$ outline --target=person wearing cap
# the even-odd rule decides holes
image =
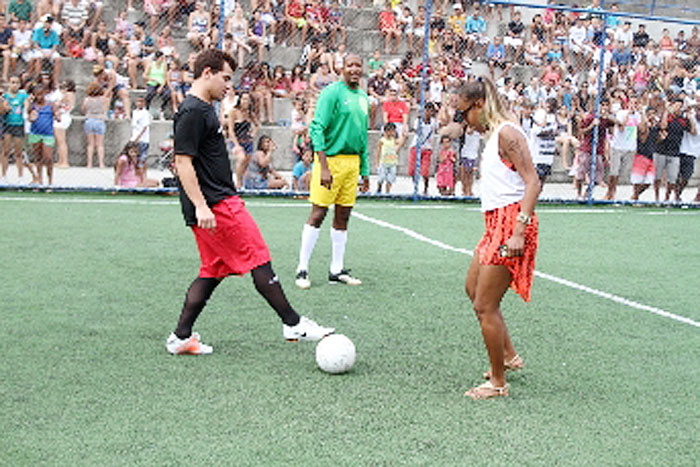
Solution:
[[[452,29],[456,35],[460,37],[464,37],[464,31],[467,19],[466,13],[464,11],[461,3],[456,3],[452,5],[453,13],[449,16],[448,20],[448,24]]]
[[[34,30],[32,37],[32,41],[36,47],[32,56],[32,61],[29,68],[37,75],[41,73],[42,59],[50,59],[53,64],[53,79],[54,87],[58,86],[58,81],[61,71],[61,56],[58,52],[57,49],[61,42],[59,36],[52,28],[54,20],[51,16],[45,18],[43,27],[39,29]]]

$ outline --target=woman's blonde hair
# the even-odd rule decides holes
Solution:
[[[488,78],[480,77],[477,80],[468,82],[462,85],[459,90],[459,94],[463,99],[474,100],[483,99],[485,103],[484,108],[485,123],[487,124],[490,132],[503,122],[515,122],[515,118],[512,113],[508,110],[502,99],[499,95],[496,86]]]

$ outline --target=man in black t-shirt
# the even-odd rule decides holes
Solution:
[[[199,275],[192,283],[188,290],[176,330],[166,340],[166,349],[172,354],[192,354],[199,355],[212,353],[213,347],[201,343],[199,334],[191,332],[193,325],[215,288],[227,275],[242,275],[250,271],[257,290],[277,313],[283,322],[283,337],[289,341],[319,340],[335,329],[322,327],[306,317],[299,316],[290,305],[272,268],[269,251],[255,222],[236,193],[224,137],[212,102],[221,100],[229,88],[235,63],[231,56],[219,50],[209,49],[199,54],[195,62],[194,81],[190,92],[182,103],[174,121],[175,165],[180,191],[180,199],[185,222],[193,231],[200,254],[201,263]]]
[[[524,37],[525,26],[521,19],[521,13],[517,11],[512,14],[512,19],[508,24],[506,34],[503,39],[503,43],[510,51],[510,52],[516,61],[520,60],[522,56],[524,43],[523,37]]]
[[[633,47],[641,50],[646,48],[650,40],[648,33],[646,31],[644,24],[639,24],[637,32],[633,33],[633,39],[632,41]]]
[[[631,198],[632,201],[637,201],[642,193],[655,181],[655,172],[653,158],[660,133],[658,116],[654,107],[648,107],[642,115],[641,120],[638,125],[637,140],[637,153],[635,156],[630,175],[630,181],[633,185],[633,194]]]
[[[680,146],[685,132],[690,131],[690,123],[683,115],[683,99],[679,98],[674,98],[667,106],[660,123],[661,139],[657,144],[656,151],[654,155],[654,164],[656,172],[656,176],[654,184],[655,200],[659,202],[659,194],[662,176],[666,171],[667,188],[664,200],[669,201],[670,195],[675,189],[680,167]]]
[[[369,96],[370,108],[370,129],[372,130],[376,129],[376,123],[377,109],[381,107],[387,90],[389,88],[390,80],[386,77],[384,68],[381,67],[376,70],[375,74],[368,79],[367,84],[367,92]]]

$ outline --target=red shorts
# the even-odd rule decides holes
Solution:
[[[432,153],[432,149],[421,148],[420,171],[421,176],[426,177],[430,177],[430,170]],[[415,176],[416,162],[416,146],[410,148],[409,152],[408,161],[408,176]]]
[[[633,184],[653,184],[655,180],[656,171],[653,159],[648,158],[640,154],[636,154],[633,163],[630,175],[630,182]]]
[[[238,196],[232,196],[216,204],[212,209],[215,216],[217,225],[215,229],[205,229],[195,226],[191,227],[196,239],[201,261],[199,278],[222,278],[229,275],[242,275],[259,266],[271,261],[269,250],[255,222],[245,207],[244,203]]]
[[[481,265],[505,265],[511,274],[511,280],[510,287],[526,301],[530,301],[531,295],[531,289],[535,268],[535,257],[538,244],[538,219],[533,212],[532,220],[525,230],[525,242],[523,255],[516,257],[504,257],[500,255],[499,247],[504,244],[512,235],[516,222],[516,218],[520,210],[520,203],[518,202],[485,213],[486,231],[476,247]]]

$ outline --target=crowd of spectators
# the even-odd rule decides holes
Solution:
[[[440,193],[455,193],[455,184],[461,181],[463,195],[472,195],[473,177],[478,174],[472,133],[445,141],[462,116],[454,110],[453,91],[462,81],[476,79],[477,70],[485,70],[530,135],[543,183],[551,172],[553,158],[559,157],[575,181],[578,196],[587,179],[593,130],[598,127],[600,154],[597,166],[608,187],[607,198],[614,199],[620,172],[636,162],[641,135],[648,128],[658,128],[651,154],[654,177],[638,185],[668,186],[668,196],[680,197],[698,153],[695,109],[700,98],[700,35],[697,27],[671,35],[667,29],[658,37],[651,37],[641,22],[636,29],[622,17],[603,16],[597,0],[585,7],[601,11],[588,14],[546,9],[524,22],[522,12],[466,0],[436,2],[427,27],[429,58],[425,99],[431,109],[419,136],[417,120],[425,27],[423,6],[413,9],[401,0],[373,1],[376,21],[377,50],[366,60],[371,130],[383,130],[392,123],[396,138],[408,138],[409,174],[415,164],[417,144],[421,144],[421,173],[426,193],[432,177],[440,172]],[[65,132],[74,108],[84,110],[86,141],[86,164],[104,166],[105,122],[115,118],[132,120],[132,139],[140,140],[140,165],[148,153],[148,128],[153,119],[171,119],[193,80],[191,65],[197,51],[219,44],[241,64],[232,92],[222,104],[222,125],[238,161],[237,176],[240,186],[262,186],[258,172],[278,174],[255,155],[263,151],[271,162],[271,151],[283,152],[303,167],[304,154],[309,150],[308,128],[318,93],[341,75],[344,54],[358,44],[348,44],[344,12],[358,3],[344,0],[251,0],[249,6],[230,0],[223,2],[207,0],[138,0],[125,2],[114,21],[102,21],[103,2],[91,0],[0,0],[0,49],[2,53],[2,110],[5,114],[2,177],[7,174],[8,159],[15,158],[20,176],[26,164],[36,183],[43,181],[38,168],[51,166],[49,153],[55,144],[59,166],[68,166]],[[75,83],[60,81],[62,60],[73,59],[93,62],[93,81],[85,87],[85,101],[75,103]],[[293,135],[289,145],[279,147],[258,141],[270,124],[288,127]],[[53,112],[54,129],[35,127],[37,89],[46,88],[45,116]],[[290,62],[272,66],[268,63],[272,47],[289,48]],[[292,102],[290,118],[276,118],[274,104],[279,97]],[[601,119],[592,116],[600,88],[602,92]],[[176,46],[175,36],[186,41],[190,49]],[[674,115],[683,122],[681,132],[675,131]],[[36,133],[51,131],[55,141]],[[134,103],[132,98],[137,90],[145,92]],[[456,156],[447,157],[448,142]],[[601,58],[605,71],[599,84]],[[452,158],[452,178],[446,176]],[[271,186],[281,185],[270,175]],[[131,114],[143,109],[138,120]]]
[[[618,16],[604,16],[598,2],[583,6],[595,11],[584,14],[549,8],[537,13],[526,23],[521,12],[513,8],[502,11],[482,4],[458,3],[437,3],[429,25],[429,62],[426,101],[437,107],[432,140],[421,144],[421,173],[425,193],[431,176],[435,175],[438,190],[443,194],[454,192],[454,185],[446,189],[440,179],[449,158],[444,156],[443,136],[460,134],[451,143],[458,157],[454,166],[455,182],[462,181],[462,194],[470,196],[474,169],[472,143],[466,143],[462,132],[451,131],[461,118],[450,97],[463,80],[477,79],[477,70],[484,70],[495,83],[510,110],[520,121],[530,137],[531,149],[543,184],[550,175],[556,157],[574,180],[575,195],[581,198],[590,175],[593,133],[597,128],[596,179],[607,186],[606,199],[616,199],[620,175],[625,170],[634,186],[632,200],[637,199],[646,187],[653,186],[655,200],[677,201],[693,173],[696,158],[700,156],[700,137],[697,133],[697,111],[700,100],[700,35],[698,27],[692,27],[689,35],[680,29],[673,38],[667,28],[657,37],[651,37],[642,22],[634,30],[631,23]],[[370,121],[373,129],[380,129],[379,121],[390,122],[386,111],[377,119],[376,112],[395,99],[395,93],[416,111],[419,96],[418,85],[423,61],[416,61],[416,35],[423,36],[422,23],[416,27],[417,16],[412,20],[404,20],[411,10],[400,4],[388,3],[379,14],[378,25],[384,36],[385,55],[396,50],[398,42],[405,41],[408,51],[403,57],[383,59],[378,49],[369,61],[368,92],[372,103]],[[415,141],[409,150],[408,173],[412,174]],[[596,102],[600,102],[600,119],[595,116]],[[666,184],[666,194],[661,193],[661,184]],[[418,130],[414,121],[410,130]]]

